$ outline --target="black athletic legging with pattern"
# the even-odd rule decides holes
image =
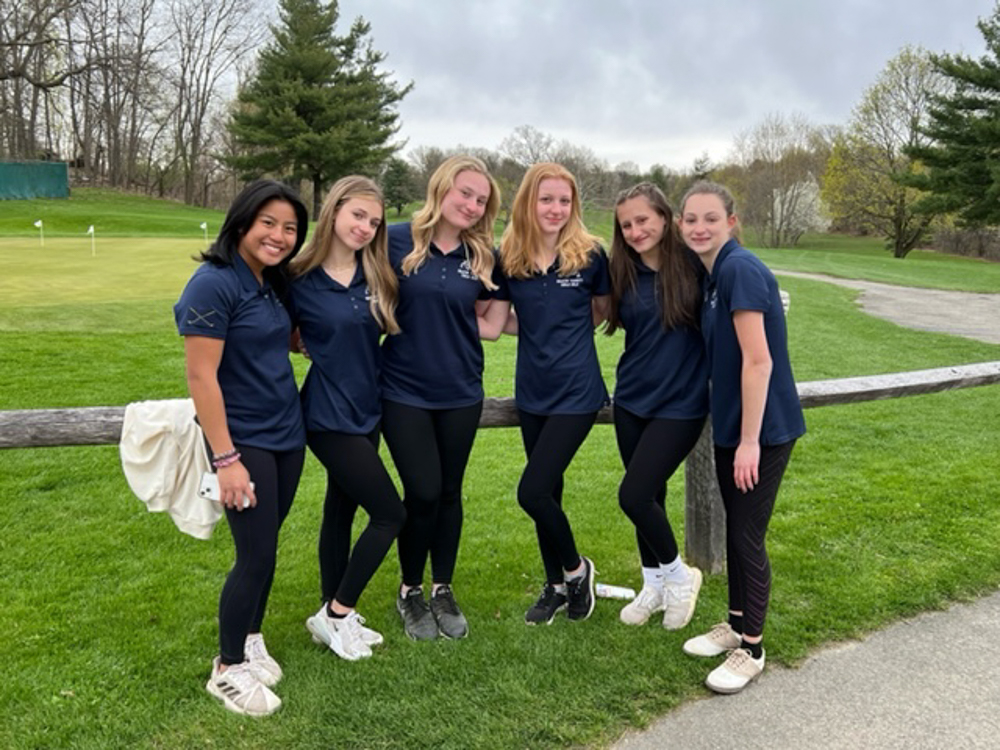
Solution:
[[[291,507],[301,475],[305,452],[304,448],[283,452],[270,451],[236,444],[242,462],[255,486],[256,506],[242,510],[226,509],[225,513],[236,548],[236,560],[226,579],[219,600],[220,662],[227,665],[244,662],[244,645],[247,634],[260,631],[274,575],[279,530]]]
[[[743,635],[762,636],[770,594],[771,572],[765,542],[765,537],[777,494],[795,442],[795,441],[773,446],[761,446],[757,485],[745,494],[736,487],[733,472],[736,448],[715,447],[716,472],[726,513],[727,559],[730,611],[743,612]]]

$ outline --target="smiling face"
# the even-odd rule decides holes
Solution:
[[[547,241],[557,239],[559,234],[569,221],[572,210],[573,191],[569,182],[560,178],[545,178],[540,181],[538,187],[538,195],[536,203],[536,219],[543,238]]]
[[[291,204],[281,199],[274,199],[264,204],[258,212],[253,223],[241,238],[238,247],[238,253],[260,280],[263,268],[276,266],[294,250],[298,235],[298,224],[295,211]]]
[[[689,196],[683,207],[683,212],[679,221],[681,236],[687,246],[698,255],[709,269],[722,247],[731,237],[731,233],[737,222],[735,214],[727,214],[723,201],[719,196],[711,193],[697,193]]]
[[[621,202],[616,208],[616,218],[625,241],[642,259],[647,266],[659,262],[654,251],[660,244],[667,226],[667,219],[655,209],[645,196],[638,196]]]
[[[358,196],[347,199],[340,207],[337,212],[334,224],[334,243],[339,244],[341,248],[354,252],[369,244],[375,236],[383,218],[383,207],[380,201],[374,198]]]
[[[485,213],[491,194],[491,186],[486,176],[475,171],[465,170],[457,174],[451,187],[441,201],[441,219],[458,231],[468,230],[475,226]]]

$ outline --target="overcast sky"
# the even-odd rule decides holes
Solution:
[[[494,148],[519,125],[528,124],[559,139],[587,146],[612,166],[630,160],[645,170],[657,162],[676,169],[687,168],[704,152],[716,161],[726,158],[735,134],[752,126],[770,112],[800,113],[816,124],[845,124],[864,90],[904,44],[918,45],[932,51],[981,55],[985,48],[975,22],[993,12],[993,0],[708,0],[680,3],[669,0],[340,0],[340,35],[359,14],[371,23],[374,47],[388,55],[385,65],[400,82],[414,81],[415,87],[399,106],[406,151],[420,145],[448,148],[459,145]]]

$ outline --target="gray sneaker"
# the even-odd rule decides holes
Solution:
[[[403,621],[405,634],[412,640],[432,640],[438,637],[438,625],[423,595],[422,587],[410,588],[405,597],[401,595],[397,596],[396,607]]]
[[[430,602],[430,609],[437,624],[437,627],[441,634],[450,639],[459,639],[468,636],[468,623],[457,603],[449,585],[441,585],[433,595]]]

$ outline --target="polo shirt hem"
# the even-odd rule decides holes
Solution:
[[[706,409],[698,413],[677,412],[669,409],[648,411],[650,410],[633,408],[628,402],[615,399],[612,404],[620,406],[624,409],[635,415],[645,419],[665,419],[688,420],[705,419],[710,412]]]
[[[484,401],[484,396],[473,400],[465,400],[457,402],[433,403],[419,398],[384,395],[382,400],[411,407],[429,410],[443,410],[463,408],[475,405]]]

